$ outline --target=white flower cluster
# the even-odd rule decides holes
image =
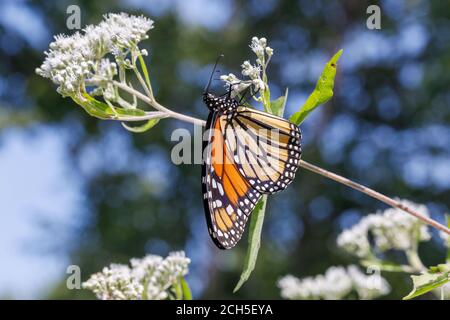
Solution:
[[[120,65],[129,66],[129,61],[126,57],[130,51],[137,50],[138,43],[142,40],[148,38],[147,33],[153,26],[153,21],[143,16],[134,16],[123,13],[119,14],[107,14],[99,25],[89,25],[82,32],[77,32],[71,36],[61,35],[55,36],[55,41],[51,43],[49,51],[45,52],[46,58],[42,65],[35,72],[43,77],[51,79],[58,86],[57,91],[64,96],[72,96],[78,93],[85,79],[110,80],[117,72],[117,65],[104,56],[111,53]]]
[[[83,288],[88,289],[94,292],[98,299],[107,300],[134,300],[138,299],[161,300],[168,298],[170,289],[175,285],[180,278],[185,276],[188,272],[188,266],[191,260],[185,256],[184,251],[170,253],[165,259],[156,255],[148,255],[141,259],[134,258],[130,260],[131,267],[126,265],[112,264],[108,267],[106,267],[100,272],[92,275],[89,280],[83,283]]]
[[[98,299],[107,300],[132,300],[141,299],[144,286],[133,277],[132,271],[127,265],[112,264],[108,267],[104,267],[102,272],[91,275],[90,279],[82,284],[83,288],[88,289],[94,292]]]
[[[188,273],[188,266],[190,262],[190,259],[185,257],[184,252],[172,252],[166,259],[162,259],[161,257],[153,255],[149,255],[141,259],[133,259],[130,261],[136,277],[141,282],[147,284],[147,291],[146,293],[147,299],[154,300],[160,300],[165,299],[169,296],[167,290],[182,277]]]
[[[329,268],[324,275],[318,275],[314,277],[308,277],[301,279],[291,275],[287,275],[278,281],[278,286],[281,290],[281,296],[286,299],[296,300],[303,299],[313,300],[317,299],[334,300],[339,300],[348,297],[352,292],[356,292],[360,299],[373,299],[386,294],[390,293],[390,287],[386,280],[377,274],[367,275],[363,274],[356,266],[352,265],[346,268],[339,266],[334,266]]]
[[[273,49],[267,46],[267,39],[263,37],[263,38],[252,37],[252,43],[251,41],[250,47],[260,61],[257,60],[257,63],[262,65],[264,60],[265,60],[265,54],[267,54],[269,58],[273,55]]]
[[[342,248],[349,253],[353,254],[360,258],[364,258],[371,255],[371,248],[368,237],[369,228],[369,224],[367,222],[367,218],[363,218],[359,223],[355,225],[350,229],[345,230],[338,236],[337,241],[337,245]]]
[[[407,251],[414,248],[419,241],[427,241],[432,237],[426,225],[416,218],[398,209],[390,208],[383,211],[366,216],[350,229],[345,230],[337,237],[337,245],[349,253],[362,258],[370,257],[372,253],[371,247],[369,241],[369,234],[373,235],[375,248],[381,252],[392,249]],[[429,213],[427,209],[424,205],[419,205],[406,200],[401,200],[402,204],[411,208],[420,213],[424,216],[428,217]]]
[[[221,80],[225,82],[227,87],[232,86],[232,95],[235,96],[249,87],[253,85],[254,92],[267,89],[263,77],[263,73],[266,69],[269,62],[273,54],[273,49],[268,46],[266,38],[261,38],[253,37],[250,47],[257,57],[255,65],[246,60],[241,66],[242,70],[241,72],[244,77],[248,77],[250,80],[242,80],[233,74],[223,75],[221,76]]]

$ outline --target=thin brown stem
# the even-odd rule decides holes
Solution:
[[[110,118],[109,120],[116,120],[124,122],[136,122],[153,119],[160,119],[169,117],[168,113],[157,111],[149,111],[151,112],[146,112],[146,114],[142,116],[132,116],[120,115],[116,114],[115,116]]]
[[[392,207],[397,208],[408,213],[419,219],[425,223],[430,225],[450,235],[450,229],[430,218],[425,216],[414,210],[404,205],[400,202],[367,187],[351,180],[323,169],[300,159],[300,166],[308,170],[345,185],[363,193],[369,196],[385,203]]]
[[[198,125],[205,126],[205,121],[192,117],[183,114],[177,113],[165,107],[160,104],[154,99],[152,99],[147,96],[136,90],[131,88],[125,84],[113,80],[113,84],[119,88],[135,96],[149,105],[158,110],[165,113],[169,117],[175,118],[183,121],[192,123]],[[116,120],[126,121],[119,118]]]

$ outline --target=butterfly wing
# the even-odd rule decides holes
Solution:
[[[208,131],[208,139],[203,143],[204,157],[205,161],[202,166],[202,188],[204,200],[204,207],[209,233],[214,243],[221,249],[228,249],[234,247],[243,234],[245,225],[252,210],[261,197],[261,193],[250,185],[249,181],[240,173],[239,168],[234,160],[234,154],[228,143],[229,119],[228,121],[226,116],[212,111],[208,118],[206,127]]]
[[[227,137],[226,142],[229,148],[234,151],[234,159],[241,175],[248,181],[253,188],[262,193],[271,194],[285,189],[293,180],[299,165],[301,154],[301,131],[296,125],[282,118],[254,109],[238,106],[237,113],[229,122],[226,133]]]
[[[204,205],[209,233],[214,242],[219,248],[226,249],[232,248],[240,240],[249,215],[260,198],[262,193],[271,194],[285,189],[292,181],[298,168],[301,151],[300,141],[301,137],[300,129],[294,124],[284,119],[253,109],[239,106],[233,116],[225,115],[215,112],[210,113],[207,123],[208,137],[203,146],[205,161],[202,168],[202,186],[204,198]]]

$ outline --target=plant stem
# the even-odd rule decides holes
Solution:
[[[300,159],[300,166],[306,169],[321,175],[327,178],[348,186],[356,190],[366,194],[373,198],[385,203],[392,207],[397,208],[408,213],[419,219],[425,223],[430,225],[450,235],[450,229],[440,224],[436,221],[428,217],[424,216],[416,211],[389,197],[358,183],[346,178],[328,171]]]
[[[148,112],[143,116],[132,116],[118,115],[115,117],[108,120],[117,120],[125,122],[135,122],[148,120],[153,119],[158,119],[170,117],[167,113],[158,111],[150,111],[152,112]]]
[[[153,94],[149,81],[145,81],[140,72],[138,71],[136,63],[136,59],[139,57],[141,59],[142,59],[141,55],[139,53],[138,57],[134,56],[133,56],[132,60],[133,66],[133,70],[137,78],[144,90],[148,97],[154,100]],[[145,70],[146,75],[147,74],[147,70]]]
[[[413,216],[427,224],[450,235],[450,229],[434,220],[428,217],[424,216],[418,212],[404,205],[400,202],[358,183],[309,163],[303,160],[300,160],[299,165],[306,169],[354,189],[380,201],[385,203],[390,206],[401,210]],[[172,117],[187,122],[193,123],[194,125],[205,126],[206,122],[203,120],[177,113],[170,110],[160,104],[154,99],[150,98],[138,91],[124,84],[117,81],[113,81],[113,84],[119,88],[135,96],[139,99],[163,113],[165,117]],[[125,121],[136,121],[150,119],[146,116],[140,117],[122,117],[120,116],[112,120]]]
[[[141,68],[143,71],[146,83],[150,91],[150,97],[154,97],[150,79],[147,67],[143,58],[142,54],[139,54],[138,57],[141,67]]]
[[[155,100],[148,97],[140,92],[136,90],[131,88],[125,84],[115,81],[112,83],[119,88],[135,96],[141,100],[145,102],[154,108],[166,114],[166,116],[178,119],[183,121],[192,123],[196,125],[204,126],[206,122],[202,120],[182,114],[174,112],[166,108],[160,104]],[[121,119],[120,117],[116,120],[123,121],[127,121],[127,119]]]
[[[408,262],[410,265],[412,267],[417,271],[419,272],[424,271],[427,269],[423,264],[418,254],[417,249],[411,249],[413,250],[408,250],[406,251],[406,255]]]
[[[392,272],[414,273],[418,270],[410,265],[403,265],[387,264],[375,257],[372,257],[372,258],[361,260],[360,263],[363,266],[367,268],[376,267],[380,269],[381,271]]]

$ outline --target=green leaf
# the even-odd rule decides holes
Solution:
[[[261,233],[264,220],[265,210],[267,201],[267,197],[265,194],[255,207],[251,215],[249,231],[249,247],[246,256],[244,264],[244,269],[241,274],[240,279],[233,291],[233,293],[237,292],[240,288],[248,279],[255,267],[261,240]]]
[[[102,108],[90,100],[85,97],[81,96],[73,96],[72,99],[86,111],[89,115],[102,119],[110,119],[112,114],[108,113],[109,106],[105,106],[108,108]]]
[[[285,107],[288,95],[288,88],[286,88],[285,93],[285,95],[281,96],[275,100],[270,103],[271,109],[273,113],[274,114],[278,116],[282,116],[284,112]]]
[[[119,116],[145,116],[145,111],[138,109],[126,109],[118,107],[114,107],[114,110],[109,106],[105,103],[98,100],[94,98],[87,93],[84,92],[77,96],[73,96],[72,99],[83,108],[86,112],[92,116],[102,119],[111,119],[115,118]]]
[[[333,95],[334,80],[336,73],[337,62],[341,55],[343,51],[342,49],[335,54],[325,66],[321,76],[317,82],[316,86],[314,90],[299,111],[295,113],[290,117],[290,121],[298,125],[302,123],[303,121],[309,114],[312,111],[320,105],[328,101]]]
[[[108,105],[105,103],[98,100],[97,100],[85,92],[83,95],[84,96],[90,101],[99,109],[103,110],[112,116],[118,115],[125,116],[143,116],[145,115],[145,111],[139,109],[133,108],[135,109],[127,109],[119,107],[114,107],[114,110]]]
[[[149,75],[147,67],[143,58],[141,54],[140,53],[138,57],[140,64],[141,68],[143,72],[146,83],[151,93],[152,89]]]
[[[158,122],[159,122],[160,118],[153,118],[155,119],[150,119],[144,124],[140,126],[130,126],[127,124],[122,122],[122,126],[127,130],[134,133],[142,133],[147,131],[154,127]]]
[[[178,300],[183,300],[183,294],[181,280],[183,278],[179,278],[177,282],[176,280],[176,284],[175,282],[173,286],[174,287],[175,299]]]
[[[443,264],[435,267],[431,267],[429,271],[424,272],[420,275],[415,275],[411,276],[413,283],[413,289],[408,295],[403,298],[403,300],[411,299],[424,294],[445,284],[450,281],[450,264]]]
[[[115,110],[119,116],[130,116],[134,117],[139,116],[144,116],[146,115],[145,111],[144,111],[140,109],[128,109],[115,107]]]
[[[181,278],[181,286],[183,295],[183,299],[186,300],[192,300],[192,295],[191,291],[187,282],[184,278]]]
[[[263,104],[266,112],[274,114],[272,113],[274,113],[271,106],[270,99],[270,91],[268,88],[264,90],[262,95],[263,99]],[[265,82],[266,84],[268,83],[266,82]]]

